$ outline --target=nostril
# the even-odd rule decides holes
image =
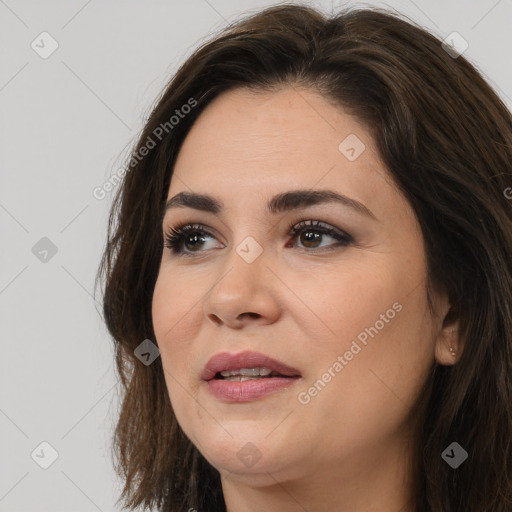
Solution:
[[[262,315],[256,313],[250,312],[246,312],[248,313],[243,313],[239,315],[239,318],[243,318],[245,316],[249,316],[251,318],[258,318]]]
[[[223,323],[221,319],[216,315],[214,314],[210,314],[209,317],[212,322],[217,326],[221,326]]]

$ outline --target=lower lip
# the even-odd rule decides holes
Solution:
[[[229,381],[221,379],[212,379],[207,382],[210,391],[217,399],[234,402],[244,402],[253,401],[276,391],[284,389],[294,384],[300,377],[272,377],[270,378],[252,379],[240,382],[234,381]]]

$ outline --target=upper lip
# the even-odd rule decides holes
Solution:
[[[208,381],[214,378],[217,373],[223,371],[236,370],[244,368],[267,368],[281,375],[292,377],[293,376],[300,376],[299,371],[289,366],[284,363],[263,354],[251,351],[244,351],[234,354],[227,352],[220,352],[211,357],[205,366],[201,375],[202,379]]]

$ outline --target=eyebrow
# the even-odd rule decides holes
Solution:
[[[332,203],[338,203],[350,208],[358,213],[377,221],[376,217],[363,203],[331,190],[295,190],[278,194],[270,199],[267,204],[267,212],[274,214],[321,204]],[[162,219],[166,212],[173,209],[186,207],[215,214],[221,213],[224,207],[223,203],[219,200],[209,195],[186,192],[180,192],[169,200],[167,202],[162,213]]]

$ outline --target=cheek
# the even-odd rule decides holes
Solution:
[[[156,330],[174,338],[178,332],[180,338],[187,338],[187,329],[197,322],[198,311],[201,311],[201,301],[208,289],[207,284],[207,275],[186,269],[180,269],[164,262],[160,268],[153,295],[152,306],[153,324]]]
[[[187,286],[176,278],[176,273],[172,273],[168,270],[161,270],[156,282],[152,301],[152,321],[157,344],[161,353],[163,363],[168,370],[173,372],[182,367],[186,353],[186,345],[185,341],[194,336],[197,330],[197,319],[196,322],[198,305],[197,295],[192,286]]]
[[[346,302],[348,308],[336,318],[332,316],[331,321],[336,323],[336,332],[343,333],[335,343],[317,345],[314,356],[322,361],[322,365],[316,365],[315,372],[307,381],[301,403],[308,401],[311,413],[328,419],[325,413],[329,412],[329,421],[341,429],[354,422],[354,433],[364,425],[374,425],[376,430],[373,434],[378,437],[382,434],[391,432],[400,426],[415,403],[419,392],[425,381],[433,360],[432,326],[425,312],[427,306],[421,289],[409,295],[399,286],[382,288],[379,293],[374,284],[375,295],[356,298]]]
[[[358,269],[352,266],[350,274],[341,272],[335,280],[321,280],[317,291],[305,298],[305,302],[315,304],[323,325],[328,336],[316,335],[310,330],[309,345],[303,347],[308,359],[313,362],[305,383],[304,401],[309,400],[326,406],[326,410],[336,410],[343,402],[355,415],[364,412],[372,416],[372,411],[381,413],[383,407],[395,412],[405,406],[412,406],[433,360],[432,325],[429,318],[424,286],[412,286],[411,282],[421,282],[422,273],[420,267],[413,270],[396,267],[380,268],[373,265]],[[302,328],[308,333],[307,319],[302,319]],[[411,279],[403,278],[406,273]]]
[[[189,424],[192,418],[201,417],[202,413],[199,407],[196,411],[194,396],[197,391],[189,389],[188,374],[191,367],[191,360],[190,345],[187,341],[197,335],[198,326],[197,317],[197,309],[200,305],[193,289],[176,278],[176,274],[167,269],[160,272],[154,290],[152,304],[152,312],[153,326],[157,344],[159,348],[167,388],[170,400],[177,419],[182,428]],[[198,440],[194,438],[193,441],[197,444]]]
[[[315,315],[302,316],[303,328],[307,333],[315,324],[323,329],[323,338],[319,331],[316,342],[322,345],[328,345],[337,349],[342,349],[367,328],[371,326],[379,319],[379,315],[389,309],[400,294],[400,286],[390,269],[376,263],[368,264],[363,261],[357,262],[344,261],[343,265],[328,272],[317,272],[315,276],[315,283],[303,283],[301,295],[303,301]]]

